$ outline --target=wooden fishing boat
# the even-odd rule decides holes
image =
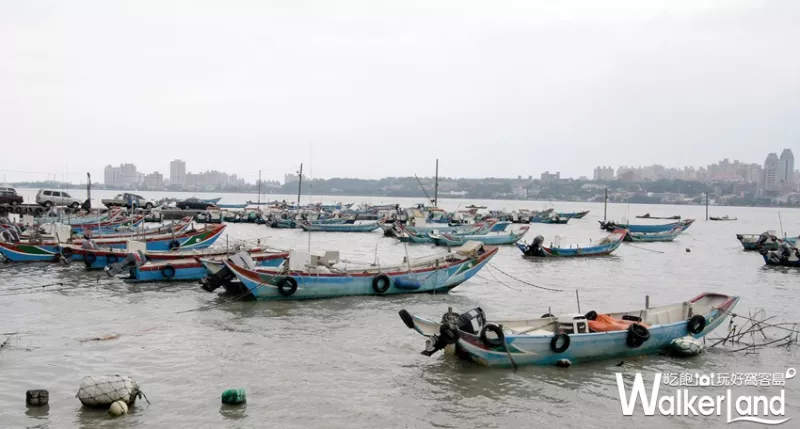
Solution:
[[[429,237],[428,233],[419,234],[413,231],[407,229],[400,225],[396,234],[396,238],[401,242],[407,243],[422,244],[429,244],[434,242],[433,238]]]
[[[141,264],[136,264],[129,269],[129,277],[124,280],[131,282],[181,281],[195,281],[203,279],[208,273],[205,264],[214,262],[222,264],[227,255],[205,258],[205,263],[198,258],[187,258],[172,260],[148,261]],[[286,252],[247,252],[249,257],[256,267],[273,268],[281,265],[288,256]]]
[[[292,229],[297,227],[297,222],[293,219],[273,218],[267,220],[267,225],[273,228],[284,229]]]
[[[785,237],[781,239],[776,236],[774,231],[768,231],[760,234],[737,234],[736,237],[740,242],[746,251],[751,251],[764,249],[770,251],[777,250],[781,242],[786,241],[795,246],[799,237]]]
[[[772,251],[769,251],[763,248],[759,251],[762,255],[766,265],[777,266],[796,267],[800,267],[800,250],[792,244],[786,241],[782,241],[776,250]]]
[[[646,215],[637,215],[636,218],[645,219],[667,220],[680,220],[681,216],[677,215],[669,216],[666,217],[652,216],[648,213],[644,214]]]
[[[562,218],[555,216],[551,217],[539,218],[531,218],[530,223],[554,224],[567,224],[570,218]]]
[[[538,319],[495,321],[488,321],[482,309],[478,308],[459,314],[448,311],[439,322],[414,315],[403,309],[398,313],[407,327],[427,338],[426,347],[422,354],[429,356],[449,346],[453,348],[457,357],[488,367],[513,367],[531,365],[553,365],[563,359],[578,363],[632,356],[656,354],[667,349],[674,340],[687,336],[703,338],[725,321],[739,301],[739,297],[716,293],[704,293],[688,301],[665,306],[602,314],[592,311],[584,315],[577,313],[554,316],[549,313]]]
[[[147,236],[142,238],[146,246],[146,250],[153,250],[166,251],[172,249],[202,249],[211,246],[220,236],[225,229],[225,225],[215,225],[204,229],[184,231],[178,234],[163,234]],[[83,256],[73,254],[61,255],[61,242],[40,240],[15,243],[0,242],[0,252],[11,262],[57,261],[61,256],[75,260],[82,260]],[[99,238],[90,240],[84,239],[73,239],[65,242],[82,248],[86,241],[87,246],[97,249],[110,248],[125,248],[130,238]]]
[[[618,223],[611,221],[598,221],[602,230],[612,231],[618,229],[626,229],[632,232],[645,232],[649,233],[670,231],[679,225],[684,231],[687,229],[694,223],[695,219],[686,219],[681,221],[667,224],[649,225],[636,225],[625,223]]]
[[[628,232],[625,238],[625,241],[636,242],[667,242],[672,241],[676,238],[683,232],[683,228],[681,226],[677,226],[670,231],[656,232]]]
[[[732,218],[727,215],[720,217],[713,217],[715,216],[709,217],[709,220],[714,221],[735,221],[738,219],[736,218]]]
[[[383,221],[358,224],[333,224],[329,223],[319,224],[312,224],[307,221],[301,221],[297,223],[304,231],[315,232],[371,232],[379,229]]]
[[[589,210],[585,210],[587,211],[575,212],[557,212],[556,211],[555,216],[559,218],[574,219],[581,219],[586,216],[589,212]]]
[[[491,227],[486,225],[483,221],[478,223],[452,226],[438,225],[432,225],[416,226],[407,224],[403,227],[407,230],[417,234],[424,234],[429,232],[433,232],[455,234],[478,234],[482,231],[487,232]]]
[[[627,230],[618,229],[614,231],[606,237],[593,244],[565,248],[559,245],[547,247],[542,246],[543,240],[543,236],[537,236],[531,244],[517,243],[517,247],[522,251],[524,257],[579,257],[608,255],[615,251],[621,244],[627,235]]]
[[[476,242],[469,242],[463,246],[417,259],[408,259],[396,265],[380,266],[373,265],[355,266],[349,265],[338,267],[338,252],[327,252],[322,257],[292,250],[287,262],[279,270],[261,269],[250,269],[226,260],[226,265],[254,297],[261,300],[312,299],[359,295],[386,295],[427,292],[439,293],[448,291],[469,279],[485,266],[497,252],[498,247],[488,247]]]
[[[71,244],[60,244],[60,253],[71,260],[83,261],[87,269],[101,269],[125,260],[135,251],[129,247],[123,248],[103,248]],[[145,250],[142,254],[143,261],[169,261],[183,259],[215,258],[232,255],[241,250],[238,245],[231,248],[195,248],[191,250],[182,250],[178,248],[166,251],[155,251]],[[255,247],[245,251],[252,253],[263,253],[267,250],[260,247]]]
[[[529,226],[523,226],[518,231],[498,232],[492,232],[480,235],[452,235],[444,233],[440,234],[432,233],[427,234],[430,239],[438,246],[450,246],[452,247],[464,245],[467,241],[473,241],[480,242],[486,245],[504,245],[513,244],[519,241],[529,230]]]

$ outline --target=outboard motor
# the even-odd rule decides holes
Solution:
[[[449,345],[457,342],[460,336],[459,330],[470,334],[477,335],[486,322],[485,314],[481,308],[478,307],[463,314],[459,314],[452,311],[452,308],[448,308],[448,312],[443,315],[438,335],[433,335],[430,339],[426,341],[426,349],[420,353],[426,356],[430,356]]]
[[[543,256],[544,251],[541,246],[544,240],[544,236],[539,235],[534,238],[534,241],[530,244],[526,250],[525,255],[528,256]]]
[[[135,251],[128,254],[126,258],[118,262],[109,265],[104,268],[108,276],[111,277],[115,276],[119,274],[124,270],[129,267],[136,267],[141,265],[146,261],[146,257],[142,251]]]
[[[782,260],[786,260],[787,259],[791,256],[793,252],[792,253],[793,248],[792,245],[785,241],[780,244],[778,252]]]

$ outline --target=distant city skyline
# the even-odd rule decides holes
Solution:
[[[358,0],[320,4],[303,0],[288,2],[164,2],[55,2],[38,8],[28,1],[4,2],[0,16],[0,95],[0,143],[21,155],[0,160],[0,179],[14,182],[53,179],[84,182],[86,171],[102,181],[105,165],[134,164],[140,172],[158,172],[169,181],[171,159],[184,160],[187,172],[227,172],[254,183],[261,169],[265,180],[282,180],[303,162],[307,176],[315,178],[433,176],[433,159],[440,159],[440,175],[451,177],[538,177],[546,171],[565,177],[589,176],[596,165],[706,165],[725,157],[764,164],[763,147],[800,149],[799,55],[792,55],[800,38],[796,2],[760,0],[683,2],[660,0],[642,1],[503,2],[490,6],[478,1],[392,2]]]

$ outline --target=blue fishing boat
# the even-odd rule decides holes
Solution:
[[[423,234],[418,234],[412,231],[406,229],[400,226],[399,231],[396,236],[400,242],[408,243],[421,244],[429,244],[435,242],[427,233]]]
[[[632,232],[628,231],[624,241],[637,242],[667,242],[672,241],[680,235],[683,231],[683,226],[676,226],[671,231],[655,232]]]
[[[587,211],[575,212],[556,212],[556,216],[560,218],[575,219],[581,219],[586,216],[589,212],[589,210],[585,210]]]
[[[542,245],[544,239],[541,235],[537,236],[531,244],[517,243],[517,247],[522,251],[524,257],[579,257],[608,255],[615,251],[622,243],[627,234],[627,230],[618,229],[599,241],[588,245],[571,247],[566,248],[559,245],[547,247]]]
[[[55,240],[49,241],[36,240],[13,243],[0,242],[0,251],[10,262],[57,261],[62,256],[67,259],[80,260],[87,258],[93,260],[97,258],[95,250],[114,248],[122,249],[127,247],[130,237],[120,238],[74,239],[68,243],[75,246],[65,247],[62,252],[61,243]],[[146,250],[157,251],[165,251],[173,249],[182,249],[187,250],[208,248],[217,240],[225,229],[225,225],[216,225],[205,229],[189,230],[175,234],[162,234],[142,237],[141,241],[145,242]],[[86,249],[85,253],[76,254],[74,248]]]
[[[381,227],[382,221],[358,224],[312,224],[306,221],[301,221],[297,223],[304,231],[315,232],[371,232]]]
[[[292,229],[297,227],[297,222],[293,219],[272,218],[267,220],[267,225],[273,228],[284,229]]]
[[[563,218],[556,216],[552,216],[548,217],[539,218],[539,217],[531,218],[530,223],[554,224],[567,224],[570,218]]]
[[[483,222],[478,222],[480,223],[461,225],[449,226],[432,225],[416,226],[406,224],[405,229],[417,234],[424,234],[429,232],[433,232],[455,234],[477,234],[482,231],[488,231],[488,226]]]
[[[764,249],[770,251],[777,250],[782,241],[786,241],[793,245],[797,244],[798,237],[792,237],[778,238],[773,231],[767,231],[760,234],[737,234],[736,237],[740,242],[745,250],[752,251]]]
[[[452,247],[464,245],[467,241],[473,241],[480,242],[486,245],[504,245],[513,244],[519,241],[529,230],[529,226],[524,226],[517,231],[513,231],[494,233],[489,233],[481,235],[457,235],[429,233],[427,235],[437,246],[450,246]]]
[[[249,204],[217,204],[217,207],[224,209],[242,209],[246,208]]]
[[[174,260],[148,261],[141,264],[134,264],[129,271],[129,277],[125,281],[134,282],[177,281],[197,281],[203,279],[208,273],[204,263],[198,258],[186,258]],[[280,266],[288,256],[288,253],[247,253],[254,266],[267,268]],[[222,264],[223,257],[206,258],[206,262],[215,261]]]
[[[778,249],[773,251],[769,251],[763,248],[760,251],[766,265],[777,266],[800,267],[800,250],[792,244],[786,241],[782,241],[778,247]]]
[[[601,228],[608,231],[612,231],[620,228],[629,230],[631,232],[642,233],[640,232],[649,233],[672,231],[676,227],[681,227],[684,231],[690,227],[694,222],[694,219],[686,219],[681,221],[667,224],[651,225],[636,225],[625,223],[618,223],[611,221],[599,221]]]
[[[327,252],[323,257],[292,251],[287,261],[280,270],[260,269],[249,269],[226,260],[226,265],[254,297],[260,300],[311,299],[361,295],[386,295],[427,292],[446,292],[473,277],[497,252],[497,247],[486,247],[479,243],[471,242],[458,248],[417,259],[408,259],[396,265],[377,266],[371,263],[360,266],[347,265],[340,268],[336,266],[338,262],[338,252]]]
[[[725,321],[739,301],[739,297],[716,293],[704,293],[688,301],[666,306],[603,314],[592,311],[584,315],[578,313],[555,316],[548,314],[538,319],[499,321],[488,322],[483,311],[480,307],[461,314],[448,311],[439,322],[411,314],[404,309],[398,313],[407,327],[426,337],[426,348],[421,354],[429,356],[449,346],[454,347],[455,356],[488,367],[513,367],[531,365],[553,365],[563,359],[578,363],[632,356],[655,354],[667,349],[674,340],[684,337],[703,338]]]

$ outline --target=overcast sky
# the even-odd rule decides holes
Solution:
[[[104,165],[134,162],[140,171],[168,173],[170,159],[183,158],[192,172],[214,169],[240,174],[252,182],[261,168],[265,178],[280,179],[303,161],[314,177],[364,177],[431,175],[438,156],[441,175],[463,177],[516,177],[558,171],[564,176],[591,176],[595,165],[703,165],[726,157],[762,164],[767,153],[800,148],[800,0],[739,1],[657,0],[386,1],[96,0],[66,1],[2,0],[0,10],[0,177],[8,181],[45,179],[48,172],[78,182],[88,170],[101,182]]]

